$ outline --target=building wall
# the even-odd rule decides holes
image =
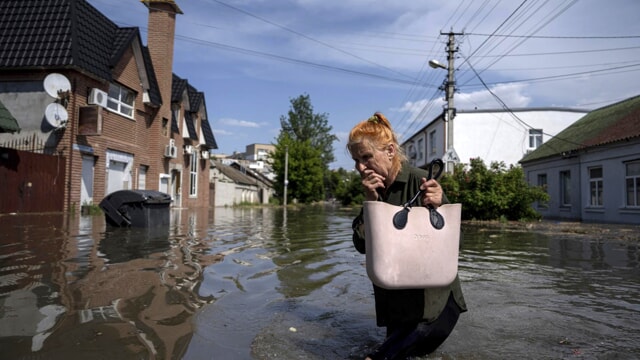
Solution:
[[[539,175],[547,175],[547,191],[551,199],[547,205],[534,204],[534,208],[545,218],[592,222],[640,224],[640,208],[631,208],[626,206],[625,202],[626,198],[625,162],[640,160],[640,139],[591,149],[568,158],[553,158],[543,159],[524,164],[523,168],[527,181],[532,185],[537,185]],[[593,167],[602,167],[603,173],[603,206],[592,206],[590,202],[590,183],[589,170]],[[569,170],[571,174],[571,206],[567,207],[560,204],[561,189],[560,172]]]
[[[154,108],[144,104],[141,76],[144,72],[139,43],[135,40],[112,70],[113,82],[132,90],[136,94],[133,120],[104,108],[100,109],[102,121],[102,133],[95,135],[80,135],[78,131],[79,108],[87,106],[87,100],[92,87],[108,92],[110,83],[89,76],[85,73],[63,69],[51,69],[39,71],[14,71],[3,73],[0,83],[0,98],[17,120],[23,131],[17,134],[0,134],[0,145],[9,148],[60,156],[66,160],[66,173],[62,175],[64,179],[64,212],[81,207],[81,187],[83,156],[93,157],[94,161],[92,195],[94,204],[98,203],[106,196],[109,172],[107,154],[111,152],[120,152],[132,156],[132,161],[128,189],[137,189],[141,164],[147,167],[145,189],[157,191],[160,187],[160,179],[174,170],[179,171],[181,207],[207,207],[209,200],[209,160],[198,160],[198,192],[196,196],[189,196],[189,169],[190,157],[184,155],[182,150],[185,142],[181,135],[171,133],[171,93],[175,19],[174,6],[163,1],[152,2],[149,17],[149,47],[162,98],[162,107]],[[59,72],[71,82],[71,93],[66,106],[68,121],[64,128],[53,129],[42,119],[47,105],[56,101],[44,91],[43,80],[50,72]],[[164,158],[163,153],[170,138],[174,138],[180,154],[174,159]],[[200,132],[202,122],[198,116],[196,127]],[[167,120],[167,129],[163,129],[163,118]]]
[[[225,206],[231,206],[243,203],[261,203],[260,190],[257,185],[240,184],[235,182],[216,168],[212,168],[210,180],[215,189],[215,195],[214,206],[218,207]]]
[[[471,158],[480,158],[488,165],[492,162],[503,162],[507,165],[517,165],[519,160],[529,151],[529,128],[543,130],[543,142],[567,127],[586,114],[586,111],[573,110],[529,109],[514,111],[515,115],[504,111],[459,111],[454,119],[453,126],[453,147],[458,156],[459,162],[468,164]],[[413,161],[416,166],[423,167],[434,158],[443,158],[445,154],[446,124],[440,117],[430,123],[402,144],[409,155],[408,149],[410,145],[416,146],[420,138],[424,139],[423,151],[425,156],[421,161],[417,158]],[[436,131],[436,143],[433,147],[429,135],[432,131]]]
[[[270,144],[252,144],[246,146],[245,160],[256,161],[262,161],[266,160],[271,153],[275,152],[275,146]]]

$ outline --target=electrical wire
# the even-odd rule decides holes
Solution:
[[[498,95],[496,95],[480,76],[480,75],[473,67],[469,62],[470,67],[478,79],[483,85],[485,88],[494,98],[501,106],[505,110],[517,121],[523,125],[530,130],[534,129],[533,127],[518,117],[504,102]],[[570,140],[563,138],[558,137],[558,136],[543,132],[547,136],[578,146],[582,146],[582,144],[574,142]]]

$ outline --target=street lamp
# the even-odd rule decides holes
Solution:
[[[445,69],[446,71],[447,67],[445,65],[436,60],[432,60],[434,59],[430,60],[429,59],[429,63],[428,61],[430,67],[435,69],[438,68]]]
[[[435,69],[440,68],[448,71],[448,76],[445,85],[445,91],[447,102],[446,116],[445,120],[447,124],[445,128],[445,147],[446,151],[443,157],[446,172],[453,173],[453,163],[458,161],[457,155],[453,147],[453,120],[455,116],[455,112],[453,95],[455,90],[454,72],[453,65],[453,56],[449,55],[449,66],[445,66],[445,65],[436,60],[429,60],[429,66]]]

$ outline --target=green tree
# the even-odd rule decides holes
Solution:
[[[324,114],[314,114],[309,95],[302,95],[297,98],[290,100],[291,106],[287,117],[280,116],[281,128],[275,145],[276,149],[271,161],[276,177],[275,191],[277,197],[283,198],[284,194],[285,156],[288,151],[288,178],[287,197],[305,203],[324,200],[326,192],[332,195],[333,189],[325,190],[325,184],[330,184],[330,173],[328,169],[328,164],[334,161],[333,142],[338,138],[331,133],[332,127],[328,125],[328,116]]]
[[[338,169],[329,172],[329,179],[327,188],[330,193],[327,194],[329,198],[334,198],[342,204],[348,206],[348,205],[361,204],[364,200],[364,194],[359,173],[356,171],[348,171],[343,168]]]
[[[511,165],[508,169],[503,162],[492,162],[488,169],[481,159],[475,158],[467,165],[460,164],[456,165],[453,174],[443,176],[440,182],[451,203],[463,203],[462,219],[491,220],[503,219],[516,220],[536,219],[541,217],[532,207],[534,201],[548,202],[548,194],[539,187],[531,187],[526,181],[521,167]]]
[[[338,139],[332,132],[332,126],[328,125],[328,114],[314,114],[309,94],[304,94],[294,99],[290,99],[291,106],[288,112],[288,117],[280,116],[281,129],[281,133],[286,133],[294,141],[299,142],[310,141],[311,146],[320,150],[323,165],[328,169],[328,165],[335,160],[333,152],[333,142]]]

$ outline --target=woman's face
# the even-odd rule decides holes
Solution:
[[[365,142],[361,142],[361,143],[354,145],[351,152],[352,157],[355,162],[355,167],[362,177],[366,176],[371,171],[389,180],[392,167],[392,160],[395,153],[393,145],[388,145],[384,150],[380,150],[371,146]]]

